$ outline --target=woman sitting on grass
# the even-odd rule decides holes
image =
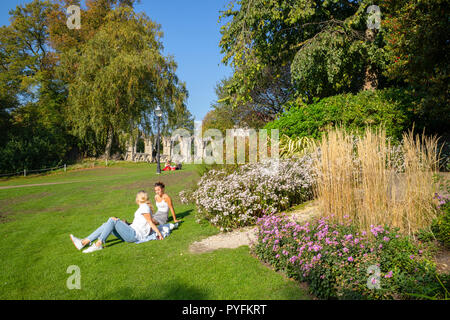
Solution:
[[[176,170],[176,166],[172,166],[170,161],[171,160],[167,159],[165,165],[165,167],[161,170],[166,171],[174,171]]]
[[[155,193],[156,193],[155,197],[156,205],[158,209],[156,213],[152,217],[154,224],[158,225],[163,225],[167,223],[168,217],[168,212],[170,208],[170,210],[173,218],[173,222],[176,223],[181,220],[177,220],[175,213],[170,196],[165,193],[165,185],[161,182],[157,182],[155,185]]]
[[[102,245],[106,242],[106,240],[111,233],[123,241],[130,242],[136,242],[145,239],[150,233],[152,228],[156,232],[158,239],[162,240],[163,236],[153,221],[151,215],[152,211],[149,205],[151,205],[148,199],[148,194],[144,191],[139,191],[136,197],[136,202],[139,207],[135,213],[133,222],[131,225],[115,217],[108,218],[108,221],[101,226],[85,239],[80,239],[75,237],[71,234],[70,236],[76,248],[80,250],[85,246],[98,238],[98,241],[82,252],[87,253],[103,249]]]

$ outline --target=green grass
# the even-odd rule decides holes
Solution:
[[[5,186],[50,183],[63,183],[43,186],[29,186],[20,188],[0,189],[0,299],[309,299],[307,293],[294,282],[265,266],[251,255],[247,246],[234,249],[224,249],[202,254],[190,254],[188,248],[191,243],[217,233],[217,229],[207,224],[195,223],[194,206],[180,204],[177,193],[198,179],[194,165],[187,165],[180,171],[155,174],[155,165],[116,163],[107,168],[61,172],[40,176],[32,176],[0,181],[0,188]],[[131,221],[137,206],[134,202],[135,194],[141,189],[148,191],[153,200],[153,184],[159,180],[166,182],[166,192],[172,196],[177,216],[184,220],[179,229],[162,241],[152,241],[140,244],[119,242],[113,235],[109,239],[104,250],[87,255],[76,250],[69,237],[70,232],[79,237],[85,237],[112,215]],[[67,273],[67,268],[72,265],[79,266],[81,273],[81,290],[68,290],[66,282],[71,275]]]

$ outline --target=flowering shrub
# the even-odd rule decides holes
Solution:
[[[181,201],[185,203],[189,201],[195,202],[200,216],[208,220],[214,225],[218,226],[227,231],[234,228],[254,224],[257,218],[262,216],[266,212],[278,212],[310,199],[312,195],[311,189],[313,178],[311,171],[312,159],[309,155],[296,160],[270,159],[256,163],[252,163],[241,166],[233,173],[228,174],[223,170],[210,170],[199,180],[197,189],[190,195],[185,192],[179,194]]]
[[[260,259],[271,264],[278,270],[282,270],[292,277],[302,281],[307,281],[313,294],[324,299],[332,298],[349,299],[377,299],[408,298],[410,294],[433,296],[442,288],[437,281],[435,265],[429,261],[427,254],[422,248],[412,243],[408,237],[400,236],[397,229],[393,230],[387,227],[372,226],[369,233],[364,232],[358,233],[350,219],[338,224],[333,223],[327,218],[321,218],[301,225],[291,221],[285,216],[267,215],[257,220],[258,232],[258,241],[254,248],[255,252]]]
[[[431,229],[436,238],[446,247],[450,248],[450,201],[449,196],[436,194],[435,197],[439,202],[438,207],[443,213],[433,220],[431,227]]]

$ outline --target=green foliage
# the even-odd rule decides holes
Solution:
[[[394,137],[400,138],[402,132],[410,126],[411,113],[408,109],[409,96],[405,95],[405,91],[398,89],[383,89],[385,90],[367,91],[363,91],[357,94],[344,94],[326,98],[310,105],[291,103],[288,111],[282,115],[276,120],[266,125],[265,129],[280,129],[280,135],[286,134],[291,137],[307,137],[320,138],[323,131],[329,126],[337,125],[341,124],[352,130],[363,130],[367,125],[374,126],[382,124],[385,126],[387,134]]]
[[[325,97],[345,92],[358,92],[363,85],[364,81],[365,65],[367,50],[363,41],[356,41],[341,30],[332,30],[332,31],[321,33],[306,45],[299,50],[292,62],[291,67],[292,82],[300,94],[316,97]]]
[[[270,70],[274,80],[282,77],[284,67],[290,65],[296,53],[303,44],[328,28],[337,24],[343,25],[345,20],[354,16],[358,11],[360,5],[365,7],[364,1],[340,1],[338,6],[335,1],[291,0],[239,0],[230,4],[220,17],[220,21],[227,20],[226,24],[222,26],[221,31],[222,37],[220,43],[221,50],[224,55],[223,62],[232,66],[235,70],[231,83],[227,86],[230,100],[237,105],[253,100],[252,91],[264,81],[264,74]]]
[[[432,221],[431,229],[435,236],[437,240],[438,240],[444,245],[448,248],[450,248],[450,201],[445,203],[445,204],[441,206],[442,214],[437,218]]]
[[[72,137],[66,134],[65,128],[60,125],[61,121],[51,104],[44,106],[38,103],[27,105],[19,108],[12,113],[12,127],[7,133],[7,142],[0,149],[0,172],[9,173],[20,171],[24,169],[30,170],[51,167],[59,165],[64,161],[69,160],[69,155],[72,149],[74,142]]]
[[[402,0],[396,1],[384,0],[379,2],[383,14],[382,27],[385,31],[386,51],[389,62],[385,73],[388,78],[395,81],[412,87],[420,93],[421,99],[417,100],[415,107],[423,120],[429,127],[437,132],[447,132],[450,119],[450,107],[448,92],[449,74],[449,55],[450,51],[448,37],[450,31],[449,16],[450,10],[448,1],[425,0],[418,1],[414,0]]]

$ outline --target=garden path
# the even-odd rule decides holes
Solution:
[[[257,234],[256,236],[257,228],[255,227],[246,227],[230,232],[218,234],[199,241],[194,242],[190,245],[189,250],[192,253],[203,253],[212,251],[223,248],[229,248],[231,249],[246,245],[250,246],[257,241]],[[286,213],[293,221],[300,222],[304,222],[311,218],[319,213],[317,203],[311,203],[300,209]]]

